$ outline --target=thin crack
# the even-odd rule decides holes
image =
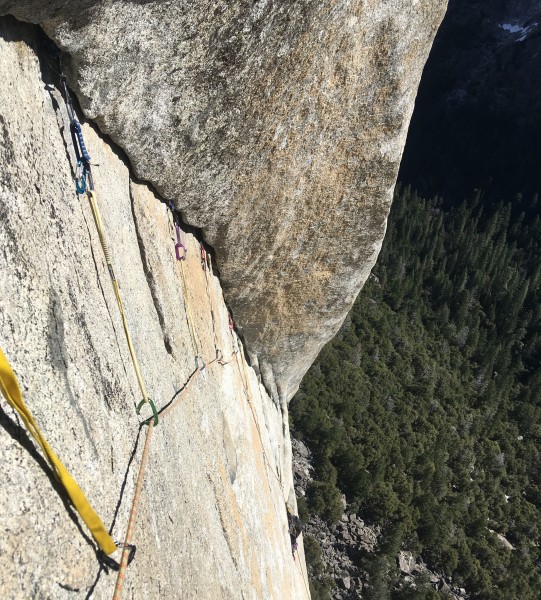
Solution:
[[[92,239],[90,230],[84,210],[82,210],[83,217],[88,234],[89,240],[89,244],[96,274],[97,282],[103,298],[105,307],[106,307],[114,334],[117,347],[124,372],[133,396],[135,396],[135,393],[125,365],[117,333],[105,294],[99,274],[99,270],[92,243]]]
[[[154,306],[162,332],[165,349],[171,355],[173,354],[172,347],[166,326],[166,322],[163,310],[156,291],[156,286],[148,260],[142,236],[139,227],[135,209],[135,200],[132,189],[132,181],[130,176],[130,181],[128,185],[132,214],[142,265]]]

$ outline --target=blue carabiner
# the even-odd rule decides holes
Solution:
[[[90,156],[86,148],[83,135],[81,125],[75,118],[72,124],[76,134],[78,141],[81,154],[84,160],[88,163],[91,161]]]
[[[86,168],[82,160],[78,160],[77,165],[77,169],[75,179],[76,190],[78,194],[84,194],[87,188],[86,179]]]

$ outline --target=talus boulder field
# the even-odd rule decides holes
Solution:
[[[34,0],[0,0],[0,12],[39,24],[64,52],[69,85],[76,93],[84,114],[125,151],[136,176],[150,183],[164,197],[173,200],[187,222],[202,229],[207,242],[214,247],[222,285],[251,356],[275,400],[287,401],[295,391],[302,377],[324,343],[337,331],[375,261],[382,241],[393,190],[421,73],[437,28],[445,12],[446,0],[340,0],[336,2],[269,0],[224,2],[55,0],[45,3]]]

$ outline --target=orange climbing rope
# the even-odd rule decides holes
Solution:
[[[149,449],[155,422],[151,421],[148,426],[138,475],[125,537],[124,545],[113,596],[113,600],[120,600],[125,577],[125,571],[128,564],[129,550],[129,546],[132,542],[133,532],[134,526],[139,504],[140,496],[144,479],[144,475],[148,461]]]
[[[152,434],[154,427],[154,423],[151,419],[148,424],[148,428],[139,469],[128,525],[125,538],[123,551],[114,592],[113,600],[120,600],[125,578],[125,573],[128,563],[129,547],[132,543],[133,533],[145,472],[148,462],[148,458]],[[199,374],[204,368],[197,368],[190,376],[185,386],[171,402],[159,411],[159,416],[162,417],[171,412],[187,394]],[[219,361],[215,359],[207,363],[206,368]]]

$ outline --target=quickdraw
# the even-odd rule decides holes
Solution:
[[[203,271],[207,271],[207,253],[203,244],[203,243],[200,244],[201,260],[201,264]]]
[[[177,242],[175,245],[175,252],[177,261],[181,261],[186,260],[187,252],[187,248],[183,243],[181,237],[181,231],[180,227],[176,221],[175,222],[176,234]]]
[[[67,111],[70,122],[70,132],[74,149],[77,164],[76,168],[75,181],[76,190],[78,194],[84,194],[89,189],[93,190],[93,184],[90,163],[91,159],[85,144],[82,129],[80,124],[76,117],[75,110],[67,86],[65,76],[61,74],[60,77]],[[87,178],[90,185],[87,187]]]
[[[175,211],[175,207],[172,201],[167,201],[166,203],[171,212],[176,233],[175,255],[177,261],[182,261],[186,260],[187,254],[187,249],[186,245],[182,242],[181,233],[181,229],[179,225]]]

